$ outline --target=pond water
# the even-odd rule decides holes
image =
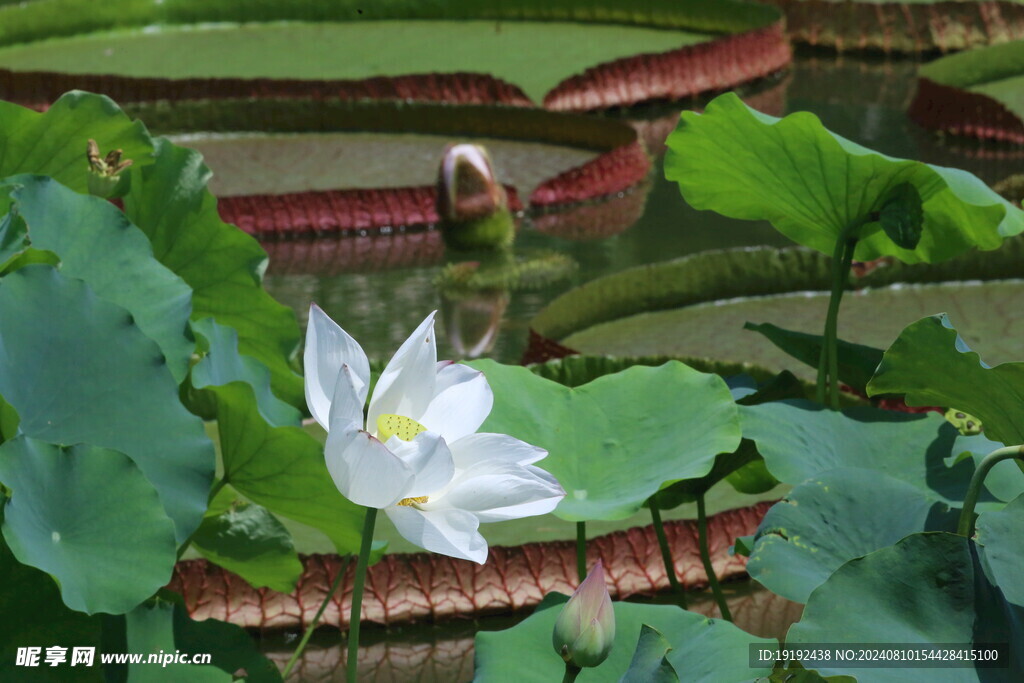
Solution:
[[[736,221],[688,208],[675,185],[663,179],[659,154],[647,184],[608,202],[588,206],[576,225],[601,225],[600,234],[558,233],[559,219],[548,215],[523,218],[516,249],[546,249],[568,254],[579,266],[569,279],[532,290],[502,293],[458,301],[444,301],[433,283],[445,263],[437,232],[270,242],[264,244],[272,257],[264,284],[274,297],[293,308],[304,326],[309,301],[316,301],[364,346],[371,358],[387,358],[431,309],[441,309],[439,352],[441,358],[465,357],[472,349],[473,326],[500,319],[492,347],[484,354],[506,362],[518,362],[526,346],[529,320],[554,297],[583,282],[633,266],[662,261],[707,250],[752,245],[785,245],[789,242],[766,223]],[[785,112],[812,110],[835,132],[891,155],[964,168],[992,183],[1024,169],[1024,151],[1018,148],[987,148],[967,143],[943,142],[909,122],[904,113],[914,92],[915,62],[842,58],[818,54],[801,54],[788,77],[764,87],[777,89]],[[364,635],[367,681],[460,681],[472,677],[472,635],[479,629],[506,628],[522,615],[438,625],[414,625],[388,631],[371,629]],[[750,581],[729,584],[742,620],[752,632],[780,636],[799,615],[799,607],[771,596]],[[568,153],[541,161],[534,154],[545,150],[524,146],[518,151],[496,145],[492,151],[501,179],[530,184],[543,163],[545,174],[574,158]],[[300,667],[302,680],[344,680],[343,646],[336,631],[319,633]],[[210,152],[211,167],[225,175],[245,174],[246,164],[228,154],[218,157],[219,140],[191,140],[192,144]],[[670,130],[674,108],[663,105],[614,115],[651,121],[650,129]],[[432,165],[418,153],[410,168],[395,169],[403,182],[432,183]],[[263,648],[283,663],[294,646],[293,634],[274,634],[262,639]],[[297,148],[285,152],[298,162],[318,149],[296,138]],[[954,300],[966,289],[947,285],[941,296]],[[269,141],[264,152],[287,149],[288,140]],[[224,178],[228,193],[239,191],[234,179]],[[435,150],[445,141],[419,141]],[[1016,293],[992,290],[996,298]],[[742,348],[728,349],[734,356],[744,354]],[[872,304],[868,301],[862,315],[870,315]],[[525,161],[527,173],[514,168]],[[970,292],[990,286],[974,284]],[[902,304],[885,301],[888,309]],[[911,297],[919,308],[922,297]]]
[[[444,301],[433,284],[444,263],[438,234],[375,236],[270,242],[264,244],[272,258],[264,285],[276,298],[294,308],[303,325],[310,300],[315,301],[361,342],[371,358],[387,358],[431,309],[441,309],[440,357],[461,358],[473,350],[466,328],[483,318],[500,317],[500,326],[488,355],[504,362],[518,362],[527,344],[528,321],[554,297],[583,282],[636,265],[658,262],[707,250],[748,245],[785,245],[789,242],[766,223],[733,220],[687,207],[674,184],[663,179],[659,154],[647,184],[622,197],[585,208],[591,215],[575,222],[602,224],[610,236],[571,239],[544,231],[559,223],[559,215],[524,218],[516,244],[517,249],[551,249],[570,256],[579,266],[571,278],[539,288],[456,302]],[[992,183],[1024,169],[1024,151],[1012,148],[985,148],[966,143],[946,144],[912,124],[904,114],[915,87],[916,62],[843,58],[811,54],[799,56],[789,77],[765,87],[778,90],[786,113],[805,109],[816,113],[831,130],[889,155],[966,168]],[[516,154],[496,146],[493,155],[502,180],[519,180],[525,173],[513,170],[503,176],[503,164],[535,163],[538,145]],[[660,129],[669,131],[678,110],[667,105],[626,112],[623,116],[660,122]],[[411,158],[420,184],[431,183],[430,166],[414,153]],[[572,156],[556,149],[544,170],[556,167]],[[238,163],[224,158],[223,168],[234,173]],[[408,168],[394,172],[411,181]],[[392,305],[379,307],[378,300],[391,301]]]

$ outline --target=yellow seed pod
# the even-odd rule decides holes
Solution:
[[[381,414],[377,420],[377,431],[379,440],[385,442],[393,436],[405,441],[412,441],[415,436],[427,430],[425,426],[410,418],[395,414]]]

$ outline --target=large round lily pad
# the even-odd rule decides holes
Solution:
[[[352,85],[374,78],[405,77],[430,99],[461,98],[465,83],[497,76],[483,87],[486,102],[496,89],[516,92],[511,101],[520,105],[532,99],[557,108],[587,109],[634,103],[648,98],[683,97],[767,75],[789,64],[791,53],[780,26],[781,12],[761,4],[731,0],[655,0],[639,4],[623,0],[592,2],[519,0],[482,4],[470,0],[436,3],[383,0],[376,2],[307,0],[242,6],[226,0],[175,0],[141,5],[133,0],[109,0],[99,12],[90,0],[65,0],[56,8],[29,3],[0,9],[0,65],[15,94],[23,90],[38,97],[50,87],[27,75],[44,70],[67,87],[76,83],[75,74],[100,74],[145,101],[168,92],[166,79],[193,79],[191,96],[224,97],[210,77],[231,78],[246,91],[245,79],[265,79],[253,94],[302,92],[301,82],[333,97],[338,88],[316,88],[315,80]],[[652,75],[640,82],[633,75],[640,60]],[[406,99],[410,92],[398,87],[385,96]],[[739,69],[735,63],[746,47],[752,52]],[[90,83],[104,83],[104,77],[87,76]]]
[[[921,67],[918,90],[909,112],[912,119],[925,127],[962,135],[1021,143],[1024,139],[1024,41],[1018,40],[1004,44],[944,57]]]
[[[161,31],[86,35],[0,49],[0,67],[16,70],[174,78],[219,77],[350,80],[415,73],[465,72],[470,64],[474,72],[491,74],[518,85],[536,102],[565,78],[600,63],[645,52],[663,52],[710,39],[709,34],[631,26],[589,25],[564,22],[476,21],[405,21],[389,20],[315,24],[277,23],[165,28]],[[341,49],[325,50],[328,44]]]
[[[725,301],[633,315],[590,327],[558,340],[566,346],[588,354],[704,356],[723,361],[746,361],[770,368],[786,368],[806,379],[813,379],[813,370],[791,359],[754,332],[743,330],[745,322],[769,322],[788,329],[818,334],[827,308],[827,292],[800,293]],[[1015,311],[1024,292],[1024,281],[1007,281],[903,286],[858,291],[844,298],[838,335],[845,340],[885,349],[906,325],[924,316],[947,310],[954,313],[972,344],[984,338],[986,351],[995,360],[1024,358],[1024,319],[1008,315],[992,315],[992,311]]]
[[[355,188],[369,189],[426,186],[436,183],[439,161],[447,144],[453,140],[451,135],[429,135],[395,131],[391,133],[347,133],[188,135],[175,138],[176,142],[201,152],[207,164],[217,171],[209,187],[219,197],[289,193]],[[597,155],[593,149],[489,137],[459,136],[460,140],[483,145],[488,149],[499,181],[516,187],[521,197],[526,198],[542,182],[591,160]]]

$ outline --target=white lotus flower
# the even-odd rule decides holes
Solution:
[[[328,431],[325,453],[327,467],[340,492],[355,503],[384,510],[404,539],[433,552],[483,563],[489,551],[477,528],[482,523],[544,514],[553,510],[566,493],[550,474],[532,465],[548,453],[507,435],[475,433],[492,409],[493,395],[483,373],[449,361],[437,363],[433,312],[398,349],[377,382],[364,423],[363,412],[370,381],[369,363],[360,345],[316,305],[311,305],[305,346],[306,398],[311,415]]]

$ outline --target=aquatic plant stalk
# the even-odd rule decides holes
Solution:
[[[700,554],[712,592],[720,610],[723,619],[732,622],[731,614],[723,594],[711,561],[709,547],[707,529],[707,520],[704,493],[697,498],[698,528],[698,537]]]
[[[970,538],[974,535],[974,512],[984,480],[987,475],[995,465],[1002,461],[1015,458],[1024,462],[1024,445],[1017,445],[998,449],[985,456],[975,471],[970,482],[965,498],[958,526],[958,534]]]
[[[576,559],[578,579],[579,583],[583,582],[587,575],[586,558],[586,521],[581,521],[576,523],[577,534],[576,543]]]
[[[565,672],[561,683],[573,683],[582,670],[581,668],[568,663],[566,663]]]
[[[351,559],[351,555],[346,555],[343,559],[340,567],[329,589],[313,619],[308,626],[303,636],[296,649],[287,663],[281,678],[286,680],[301,656],[319,622],[326,607],[336,591],[342,579],[346,573]]]
[[[835,410],[839,409],[837,330],[839,308],[849,274],[857,239],[854,235],[869,219],[863,218],[852,222],[844,228],[838,237],[833,252],[831,264],[832,283],[817,377],[816,394],[817,401],[824,404],[827,398],[830,407]]]
[[[688,608],[685,592],[679,581],[675,571],[674,563],[668,543],[659,508],[653,495],[647,502],[650,509],[655,533],[657,538],[668,580],[671,587],[678,597],[679,605],[684,609]]]
[[[826,320],[826,341],[829,357],[828,366],[829,378],[828,382],[830,407],[834,410],[839,410],[838,350],[837,345],[838,335],[837,330],[839,306],[844,292],[847,277],[851,266],[856,240],[848,240],[845,244],[844,252],[834,279],[828,314]]]
[[[371,551],[375,521],[378,510],[369,506],[366,511],[360,552],[355,573],[349,623],[347,666],[347,683],[356,683],[357,677],[361,611],[361,607],[369,558]]]

